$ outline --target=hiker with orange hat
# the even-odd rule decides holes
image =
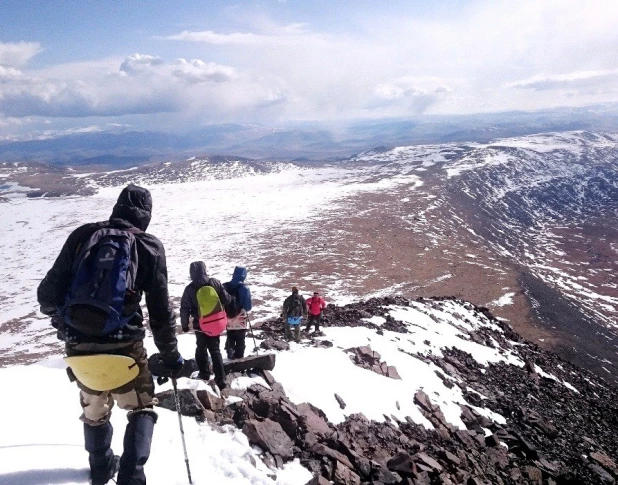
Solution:
[[[325,300],[321,298],[318,291],[314,291],[313,296],[306,301],[308,308],[308,318],[307,325],[304,332],[309,333],[312,324],[316,325],[315,326],[315,334],[319,334],[319,326],[321,318],[322,312],[326,306]]]
[[[302,319],[302,317],[307,315],[307,305],[304,298],[300,295],[297,286],[292,286],[292,294],[285,299],[283,306],[283,310],[281,316],[284,318],[285,334],[287,340],[294,338],[295,342],[300,342],[300,330]]]

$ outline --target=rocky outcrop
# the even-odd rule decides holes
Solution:
[[[381,375],[395,379],[401,379],[395,366],[390,366],[385,362],[381,361],[381,355],[377,352],[372,350],[370,346],[362,346],[348,349],[345,352],[351,353],[350,358],[357,366],[370,370]]]
[[[440,368],[437,373],[450,387],[459,386],[464,398],[460,417],[466,429],[461,429],[448,422],[439,406],[421,389],[412,398],[421,413],[434,427],[429,430],[407,418],[403,420],[385,416],[385,422],[371,421],[361,414],[350,415],[335,427],[320,409],[308,403],[294,404],[268,371],[257,371],[269,386],[255,385],[244,391],[228,391],[243,400],[226,405],[212,394],[183,390],[181,394],[182,413],[207,420],[215,425],[232,424],[243,430],[250,442],[264,450],[264,462],[278,468],[295,457],[315,475],[310,483],[431,485],[438,484],[520,484],[563,485],[615,483],[618,478],[618,390],[613,386],[522,339],[505,324],[495,321],[485,309],[473,308],[477,313],[491,319],[502,331],[482,327],[469,333],[471,340],[513,351],[526,365],[519,367],[501,362],[483,367],[470,355],[456,349],[443,349],[443,357],[421,355],[415,356]],[[395,302],[401,305],[410,304],[403,299],[380,299],[348,306],[344,311],[334,308],[329,315],[329,325],[340,325],[333,315],[344,316],[350,322],[382,330],[363,319],[376,314],[383,316],[383,305]],[[368,348],[349,349],[363,363],[374,365],[383,358]],[[490,410],[506,418],[506,423],[500,424],[488,418]],[[263,327],[266,334],[275,333],[277,324],[274,320]],[[161,394],[161,405],[170,406],[170,394]],[[392,328],[399,328],[404,323],[393,321]],[[315,339],[312,344],[318,345],[325,339]]]

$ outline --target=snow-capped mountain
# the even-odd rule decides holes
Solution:
[[[0,388],[18,390],[19,398],[0,401],[0,484],[82,484],[87,482],[76,388],[65,379],[61,342],[36,305],[36,288],[71,230],[83,223],[107,218],[122,186],[130,182],[148,186],[154,198],[153,219],[149,228],[166,246],[171,296],[176,305],[188,278],[189,262],[204,259],[211,274],[226,282],[237,264],[246,265],[253,298],[256,343],[278,354],[273,374],[229,375],[231,395],[220,401],[203,382],[181,380],[184,395],[199,395],[216,408],[205,411],[198,422],[184,417],[195,483],[273,484],[338,483],[613,483],[616,479],[616,319],[618,292],[616,288],[618,135],[569,131],[485,142],[383,148],[338,161],[294,163],[202,156],[112,171],[88,170],[24,162],[0,164],[0,255]],[[330,304],[323,336],[307,336],[286,348],[277,316],[292,284],[308,295],[317,288]],[[187,483],[175,415],[162,409],[147,473],[154,484]],[[47,410],[55,418],[45,427],[21,426],[37,412],[41,395],[54,395]],[[263,422],[274,422],[284,429],[286,450],[258,437]],[[194,354],[194,336],[178,335],[184,357]],[[122,426],[122,411],[114,411],[114,422]],[[123,433],[117,433],[114,446],[120,450]],[[29,458],[34,450],[42,458],[34,464]],[[157,350],[148,338],[149,352]]]
[[[368,152],[341,161],[296,163],[256,161],[232,157],[192,157],[182,162],[169,162],[104,172],[86,172],[38,164],[3,164],[0,168],[3,221],[7,236],[2,239],[3,252],[10,264],[4,267],[2,295],[15,295],[16,286],[24,291],[17,299],[5,298],[4,322],[32,313],[15,310],[32,298],[32,282],[39,278],[71,226],[83,221],[106,218],[119,187],[131,181],[154,188],[155,206],[153,231],[167,244],[173,281],[183,281],[190,258],[205,258],[217,272],[240,261],[254,269],[253,277],[263,280],[264,302],[279,298],[290,283],[302,281],[328,291],[332,298],[357,298],[390,293],[425,296],[454,295],[488,307],[511,323],[522,334],[611,379],[616,359],[616,321],[618,298],[615,257],[618,244],[615,226],[618,198],[617,135],[582,132],[564,132],[505,139],[482,143],[409,146]],[[203,227],[203,206],[216,207],[207,231]],[[41,246],[51,249],[41,261],[24,256],[39,251]],[[70,200],[50,198],[62,194],[75,194]],[[34,275],[13,270],[32,266]],[[262,315],[266,316],[276,305],[269,303]]]

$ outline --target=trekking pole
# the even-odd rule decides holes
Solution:
[[[174,391],[175,403],[178,415],[179,423],[180,428],[185,460],[187,471],[189,483],[191,485],[193,484],[191,476],[187,451],[184,432],[181,415],[181,412],[179,396],[177,388],[177,382],[176,378],[172,378],[173,390]]]
[[[247,313],[247,322],[251,331],[254,343],[254,350],[257,356],[258,355],[259,355],[258,347],[256,341],[252,326],[249,318],[249,316]]]

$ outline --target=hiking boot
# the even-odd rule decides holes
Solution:
[[[225,381],[217,381],[216,384],[220,391],[221,391],[227,387],[227,385]]]
[[[110,468],[106,470],[91,470],[90,483],[92,485],[105,485],[115,476],[118,471],[120,466],[119,464],[120,456],[114,455]]]
[[[199,372],[196,378],[207,382],[208,380],[209,382],[210,378],[211,375],[207,373]]]

